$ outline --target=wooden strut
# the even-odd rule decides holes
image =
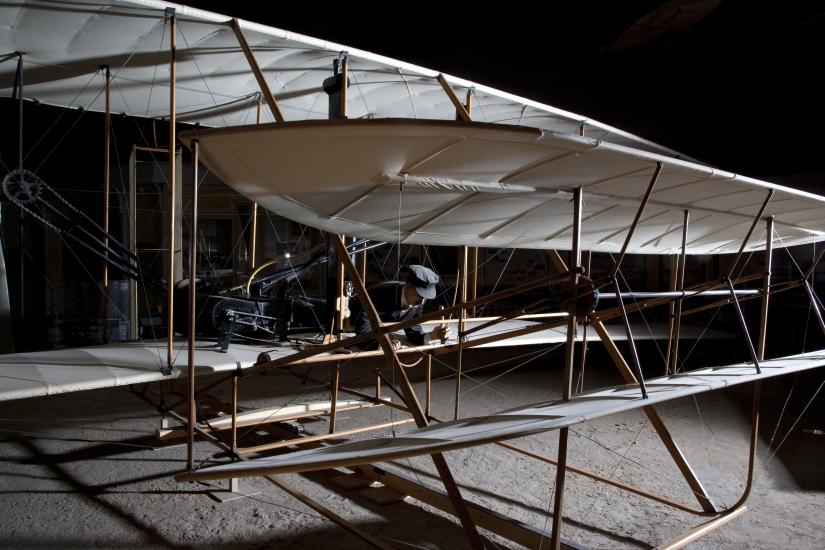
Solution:
[[[668,376],[670,373],[671,358],[674,341],[675,317],[675,302],[669,303],[668,322],[668,334],[666,351],[664,356],[665,368],[664,376]],[[670,262],[669,287],[671,292],[677,292],[678,282],[679,256],[675,255],[669,255]]]
[[[630,347],[630,355],[633,360],[633,365],[636,369],[636,375],[642,394],[642,399],[647,399],[647,391],[638,352],[636,350],[636,343],[633,337],[633,333],[630,328],[630,324],[622,297],[622,293],[617,276],[621,267],[625,254],[638,225],[654,187],[662,171],[662,163],[657,161],[655,170],[643,198],[636,212],[636,216],[630,226],[625,237],[624,243],[609,278],[613,279],[613,285],[616,290],[616,299],[619,303],[619,311],[627,338],[627,342]]]
[[[242,412],[236,415],[233,429],[233,420],[230,415],[210,419],[208,423],[200,424],[200,428],[209,433],[224,431],[248,427],[257,427],[269,424],[322,416],[328,416],[330,412],[329,407],[318,409],[308,409],[304,407],[285,407],[259,409],[249,412]],[[182,428],[155,429],[155,438],[161,440],[170,440],[186,436],[186,426]],[[339,400],[337,411],[341,412],[358,410],[364,408],[376,406],[380,404],[355,401],[347,401],[344,406]],[[236,381],[232,382],[232,392],[235,393]],[[239,410],[236,402],[235,408]]]
[[[761,218],[769,203],[774,193],[774,189],[768,190],[768,192],[766,197],[757,214],[754,218],[752,223],[729,269],[727,276],[728,279],[732,278],[735,270],[747,244],[757,224]],[[772,235],[767,238],[767,240],[772,240]]]
[[[240,27],[238,19],[232,19],[230,25],[240,45],[254,75],[265,100],[276,121],[280,123],[284,122],[285,120],[274,96],[268,84]]]
[[[387,544],[381,540],[340,516],[304,494],[292,488],[281,480],[273,476],[266,475],[265,478],[278,487],[306,505],[316,511],[364,541],[377,548],[385,550],[391,550],[395,547]],[[247,460],[242,457],[241,460]]]
[[[470,262],[472,277],[469,291],[471,300],[475,300],[478,296],[478,255],[479,251],[477,246],[470,248],[471,252]],[[468,313],[470,317],[476,317],[476,308],[471,308]]]
[[[337,414],[337,400],[339,391],[340,373],[340,368],[341,366],[340,361],[336,361],[331,366],[331,381],[330,396],[331,410],[329,420],[329,434],[335,433],[335,425]]]
[[[192,185],[191,216],[189,242],[189,278],[187,319],[188,317],[188,346],[187,355],[188,377],[188,408],[187,431],[187,469],[192,470],[194,466],[194,434],[197,423],[197,414],[195,386],[196,297],[197,235],[198,199],[198,180],[199,142],[194,140],[192,146],[193,159],[192,164],[193,174]],[[236,407],[233,406],[233,417],[232,448],[235,449],[235,434],[234,423],[236,416]],[[236,391],[232,404],[236,404]],[[233,382],[233,390],[236,389],[236,382]],[[233,381],[238,377],[234,376]]]
[[[379,330],[385,332],[399,330],[420,324],[427,321],[438,319],[442,316],[457,313],[461,307],[469,308],[493,302],[510,296],[569,278],[569,272],[564,274],[541,277],[533,281],[458,305],[436,311],[408,321],[396,323],[379,323],[373,331],[344,339],[340,341],[316,346],[275,360],[264,360],[249,368],[245,369],[245,374],[250,374],[296,364],[302,360],[322,353],[351,346],[374,339],[379,334]],[[467,343],[465,347],[471,347],[521,334],[525,334],[557,326],[554,324],[548,323],[511,331],[502,335],[481,339]],[[454,351],[458,346],[443,346],[433,351],[447,353]],[[428,348],[423,346],[409,351],[414,351]]]
[[[310,364],[330,362],[338,360],[338,355],[328,354],[322,355],[322,353],[353,345],[356,343],[374,339],[376,334],[374,332],[347,339],[340,344],[336,342],[322,345],[271,361],[260,363],[255,366],[245,369],[245,373],[256,372],[258,367],[266,371],[274,369]],[[464,348],[467,349],[502,340],[555,328],[564,325],[568,314],[551,314],[553,318],[558,318],[563,320],[552,322],[539,323],[481,338],[464,343]],[[427,346],[405,347],[395,352],[399,355],[420,354],[445,355],[457,351],[458,344],[448,345],[432,344]],[[382,350],[371,350],[347,353],[347,360],[384,356]],[[212,384],[217,385],[231,377],[227,376],[223,380]]]
[[[637,227],[655,185],[662,171],[663,167],[662,162],[657,162],[656,168],[638,208],[634,219],[629,229],[622,247],[611,274],[612,277],[615,277],[619,271],[627,249]]]
[[[673,327],[671,340],[672,344],[669,348],[669,353],[666,360],[667,374],[676,373],[678,369],[678,352],[680,336],[683,300],[680,299],[675,302],[675,307],[672,312],[671,325]],[[686,265],[686,251],[689,222],[689,210],[684,210],[684,219],[682,231],[682,245],[678,263],[678,272],[676,281],[678,290],[683,291]]]
[[[363,282],[358,275],[358,271],[347,252],[345,244],[341,236],[335,235],[334,241],[349,276],[357,288],[358,294],[361,298],[362,307],[367,314],[377,334],[378,343],[384,351],[396,377],[400,381],[406,404],[410,411],[418,427],[426,427],[429,423],[421,408],[411,383],[405,371],[402,367],[386,329],[382,323]],[[470,516],[467,508],[445,459],[442,454],[438,453],[431,456],[452,502],[457,516],[461,522],[471,546],[476,549],[482,549],[483,545],[477,529]]]
[[[461,379],[463,368],[463,355],[464,349],[466,309],[461,307],[459,311],[458,336],[458,348],[455,390],[454,405],[454,419],[457,420],[459,415]],[[463,304],[467,301],[468,279],[468,246],[463,246],[460,254],[458,271],[460,278],[460,303]]]
[[[384,550],[390,550],[394,548],[380,539],[350,522],[301,492],[295,489],[280,479],[275,476],[269,475],[264,475],[263,477],[282,490],[325,517],[364,541],[376,548]],[[238,455],[237,458],[242,461],[247,461],[251,459],[242,455]]]
[[[644,406],[643,410],[684,477],[700,505],[705,512],[715,512],[716,508],[702,484],[692,469],[656,410],[653,406]],[[615,343],[607,331],[602,321],[594,320],[593,326],[624,380],[628,383],[637,383],[632,370],[625,360]]]
[[[442,87],[455,108],[457,114],[460,119],[465,122],[471,122],[472,120],[471,116],[465,106],[461,102],[447,81],[443,74],[438,74],[436,78],[439,83]]]
[[[746,321],[737,296],[735,290],[734,284],[731,279],[741,256],[757,224],[764,212],[775,191],[771,189],[768,193],[759,211],[754,219],[726,276],[722,278],[722,282],[727,286],[731,293],[731,301],[734,307],[742,332],[746,344],[757,373],[761,373],[758,357],[748,330]],[[772,235],[768,235],[767,242],[772,241]]]
[[[749,452],[749,460],[745,487],[739,500],[729,509],[716,518],[696,527],[661,544],[657,548],[661,550],[677,550],[695,541],[743,514],[748,510],[745,504],[752,489],[758,440],[759,419],[762,385],[762,381],[755,381],[752,402],[751,430]],[[769,215],[766,220],[767,234],[765,254],[765,269],[763,275],[763,287],[757,356],[759,360],[764,360],[765,353],[772,268],[773,235],[774,217]]]
[[[662,162],[657,162],[655,171],[649,183],[644,196],[638,207],[636,214],[627,234],[621,250],[609,277],[612,281],[615,288],[616,296],[618,303],[618,309],[623,322],[633,362],[643,398],[647,398],[647,393],[644,382],[643,374],[624,302],[621,295],[621,291],[617,277],[625,254],[654,188],[663,168]]]
[[[111,72],[109,66],[104,66],[104,73],[105,110],[104,125],[103,193],[103,228],[104,232],[103,245],[104,258],[102,280],[103,291],[102,296],[102,317],[104,321],[102,325],[102,334],[104,343],[108,341],[108,317],[107,313],[109,297],[108,262],[108,245],[110,197],[110,159],[111,125],[110,94]]]
[[[406,424],[415,421],[411,418],[409,418],[378,424],[373,424],[335,433],[327,433],[304,437],[301,441],[311,442],[322,441],[334,438],[338,439],[371,431],[394,427]],[[239,455],[245,455],[259,453],[295,445],[294,441],[286,438],[285,440],[248,447],[238,449]]]
[[[370,465],[363,465],[350,467],[358,474],[370,480],[379,482],[393,489],[447,513],[453,513],[451,503],[444,491],[424,484],[419,480],[398,472],[391,472],[382,468]],[[549,538],[550,534],[544,531],[473,502],[468,502],[469,511],[472,518],[477,524],[485,529],[523,546],[530,548],[538,548],[541,543]],[[562,541],[562,548],[572,550],[582,548],[571,544],[567,541]]]
[[[175,252],[176,194],[176,157],[175,152],[176,136],[176,16],[174,8],[169,8],[166,13],[169,19],[170,29],[170,57],[169,140],[168,151],[169,159],[168,198],[169,202],[168,207],[167,264],[167,356],[166,369],[171,371],[173,361],[174,317]]]
[[[333,334],[333,339],[339,341],[343,339],[345,315],[344,303],[345,295],[345,273],[343,263],[339,257],[336,268],[336,288],[337,296],[335,313],[336,311],[335,324]]]
[[[425,373],[425,407],[424,411],[426,416],[429,418],[431,412],[432,398],[432,354],[428,353],[426,356]]]
[[[251,236],[250,265],[250,269],[253,270],[256,268],[257,260],[257,244],[258,208],[258,203],[253,201]],[[256,124],[261,124],[261,118],[262,96],[259,96],[256,106]]]
[[[399,492],[447,513],[454,514],[454,510],[449,496],[444,490],[422,483],[420,479],[415,479],[397,471],[392,472],[374,465],[367,464],[346,467],[351,471],[369,480],[380,483]],[[527,547],[538,547],[542,540],[549,539],[549,534],[530,525],[492,510],[473,502],[467,502],[470,514],[476,524],[507,539]],[[307,442],[306,437],[287,434],[293,438],[292,443],[298,447],[315,448],[325,445],[325,442]],[[569,541],[563,541],[562,548],[571,550],[581,547],[565,544]],[[398,464],[390,462],[393,466]]]
[[[365,464],[345,467],[358,475],[381,484],[447,513],[455,514],[449,495],[442,489],[424,484],[417,475],[415,479],[397,471],[389,471],[374,465]],[[521,521],[492,510],[474,502],[468,501],[469,513],[476,524],[507,539],[527,547],[536,548],[545,540],[550,539],[550,534]],[[307,441],[307,436],[300,436],[289,433],[284,436],[292,438],[292,444],[304,448],[315,448],[327,445],[329,443]],[[563,539],[561,548],[571,550],[582,548]],[[395,461],[388,464],[399,466]]]
[[[610,479],[595,473],[568,465],[566,467],[567,471],[614,487],[619,489],[665,505],[687,513],[702,516],[708,515],[708,512],[695,510],[677,502],[668,499],[648,492],[642,489]],[[558,467],[558,462],[548,457],[508,443],[499,441],[496,445],[531,458],[553,465]],[[715,511],[711,513],[715,516]]]
[[[574,209],[573,222],[573,231],[571,251],[571,262],[574,268],[572,286],[572,312],[567,319],[567,328],[563,382],[563,391],[562,400],[569,401],[572,397],[572,387],[575,346],[575,336],[577,325],[576,313],[578,294],[578,269],[581,264],[581,252],[580,248],[581,232],[582,188],[578,187],[574,189],[573,205]],[[564,487],[565,482],[569,428],[560,428],[557,458],[558,465],[556,472],[555,492],[553,504],[553,512],[551,536],[551,550],[557,550],[561,549],[561,535]]]

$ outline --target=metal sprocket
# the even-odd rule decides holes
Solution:
[[[27,204],[37,200],[46,184],[37,175],[30,171],[25,169],[15,169],[7,174],[3,179],[2,185],[3,191],[6,197],[13,202],[23,204]]]

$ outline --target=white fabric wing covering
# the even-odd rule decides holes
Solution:
[[[571,188],[582,185],[584,201],[582,245],[584,250],[618,252],[659,162],[664,166],[627,251],[646,254],[679,253],[684,210],[690,210],[688,253],[730,253],[738,250],[770,190],[775,192],[764,215],[775,215],[777,232],[786,246],[825,238],[825,198],[699,165],[590,138],[521,127],[480,123],[384,119],[328,121],[275,124],[183,133],[180,139],[189,146],[195,138],[199,142],[201,162],[237,191],[282,216],[328,231],[384,241],[416,244],[553,249],[570,249],[572,238]],[[764,224],[760,224],[745,250],[764,250]]]
[[[87,0],[80,2],[25,0],[0,3],[0,55],[24,51],[24,97],[53,105],[104,111],[102,65],[112,68],[111,112],[146,117],[169,117],[169,100],[170,26],[164,10],[174,7],[177,27],[176,108],[178,121],[217,127],[234,126],[255,122],[260,89],[230,24],[231,17],[170,3],[151,0]],[[333,61],[346,51],[349,65],[349,118],[455,119],[455,107],[436,79],[440,72],[336,43],[241,20],[239,25],[287,122],[328,118],[327,96],[321,85],[333,72]],[[588,135],[676,156],[677,152],[586,117],[452,76],[443,75],[461,98],[472,88],[475,117],[481,121],[537,127],[575,134],[583,126]],[[16,70],[14,59],[0,64],[0,94],[10,98]],[[263,107],[264,122],[274,120],[267,106]]]
[[[766,191],[764,183],[678,160],[685,157],[670,149],[583,116],[448,75],[443,77],[459,98],[473,92],[473,119],[481,123],[504,125],[504,129],[455,123],[455,107],[438,80],[439,72],[351,47],[239,20],[238,24],[288,124],[266,136],[248,130],[203,140],[205,161],[236,189],[282,215],[330,231],[390,241],[399,239],[397,212],[402,199],[401,238],[410,243],[542,248],[570,248],[568,190],[579,185],[585,186],[585,249],[617,251],[658,158],[666,161],[662,179],[629,250],[642,253],[671,253],[677,250],[683,208],[692,209],[690,253],[718,253],[736,251]],[[23,97],[49,104],[104,111],[102,66],[111,67],[111,111],[132,116],[163,118],[170,116],[170,23],[167,8],[176,10],[176,120],[216,127],[237,127],[255,121],[261,90],[227,16],[153,0],[90,0],[83,2],[24,0],[0,6],[0,94],[11,97],[16,73],[15,52],[23,52]],[[787,245],[822,237],[821,198],[786,190],[778,193],[767,213],[777,215],[777,231]],[[333,74],[332,61],[345,53],[349,64],[348,125],[312,125],[329,118],[328,100],[321,83]],[[263,122],[275,120],[264,103]],[[761,248],[758,234],[747,248]],[[406,181],[403,198],[398,193],[400,181]],[[407,126],[390,119],[406,119]]]
[[[89,347],[38,352],[17,353],[0,355],[0,401],[37,397],[78,391],[152,382],[181,376],[187,372],[186,342],[180,341],[176,343],[173,369],[169,375],[164,375],[161,370],[166,361],[166,345],[163,341],[154,345],[147,343],[121,343]],[[211,343],[201,342],[196,345],[195,361],[196,371],[202,375],[233,370],[239,367],[249,367],[255,363],[260,349],[252,346],[233,344],[228,354],[219,353]]]
[[[593,419],[666,401],[724,387],[811,369],[825,365],[825,349],[813,353],[768,360],[761,362],[762,375],[757,375],[754,366],[743,364],[709,368],[646,381],[648,399],[642,399],[638,385],[619,386],[585,393],[567,402],[557,401],[528,405],[484,417],[471,418],[438,424],[394,437],[376,438],[249,461],[206,468],[192,474],[187,474],[187,479],[214,479],[300,472],[360,464],[374,463],[406,457],[437,453],[534,434],[570,426]]]

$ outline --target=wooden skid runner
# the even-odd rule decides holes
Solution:
[[[315,402],[279,407],[263,409],[238,414],[236,426],[240,428],[265,424],[281,422],[317,416],[326,416],[331,414],[332,407],[330,402]],[[207,425],[201,426],[205,432],[227,430],[232,428],[232,415],[224,415],[217,418],[209,420]],[[357,400],[337,401],[336,411],[339,412],[355,410],[374,406],[373,403]],[[163,429],[156,430],[155,434],[158,439],[170,439],[186,437],[186,427]]]

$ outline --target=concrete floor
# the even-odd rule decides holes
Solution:
[[[160,421],[153,409],[123,388],[0,404],[0,456],[0,548],[362,548],[365,544],[260,477],[248,481],[260,495],[219,504],[208,493],[223,483],[176,483],[172,476],[185,467],[185,447],[159,442],[151,434]],[[816,433],[825,397],[817,398],[772,459],[768,441],[777,447],[824,377],[820,375],[779,381],[766,388],[758,463],[748,513],[695,544],[693,548],[824,548],[825,436]],[[741,495],[746,473],[750,415],[750,387],[669,402],[658,409],[717,505],[730,507]],[[563,536],[591,548],[650,548],[704,520],[575,475],[567,475]],[[582,424],[570,432],[570,464],[656,492],[695,508],[697,504],[645,416],[638,411]],[[552,466],[492,445],[445,454],[465,497],[549,531],[555,470]],[[387,506],[374,505],[356,492],[346,492],[330,482],[331,473],[283,476],[284,481],[351,521],[398,548],[455,548],[467,546],[460,525],[448,515],[411,500]],[[528,365],[499,378],[500,372],[481,372],[463,383],[462,416],[478,415],[558,395],[560,370]],[[294,377],[279,373],[241,379],[241,402],[251,407],[328,398],[322,388],[302,387]],[[338,429],[401,417],[385,407],[342,414]],[[435,416],[452,416],[454,382],[445,379],[434,384]],[[514,440],[517,445],[554,458],[556,452],[557,432]],[[394,468],[434,485],[432,463],[427,457],[400,461]],[[591,366],[587,387],[611,385],[618,381],[607,365],[601,372]],[[214,460],[215,447],[198,441],[195,452],[198,463]],[[308,433],[326,432],[326,421],[309,421],[304,424]],[[510,542],[485,532],[491,547],[515,547]],[[779,414],[792,387],[794,391],[775,434]],[[474,360],[491,360],[488,352]]]

